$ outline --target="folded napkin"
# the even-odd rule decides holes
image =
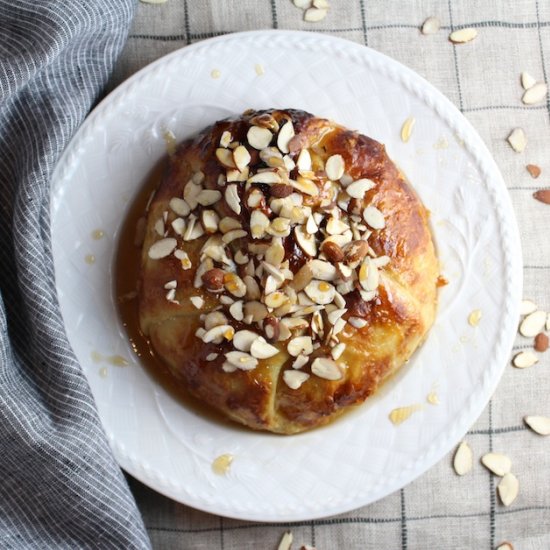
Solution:
[[[49,212],[49,180],[59,156],[101,92],[125,40],[135,7],[133,0],[0,0],[0,396],[0,548],[149,548],[142,520],[123,476],[110,451],[85,378],[67,341],[56,295],[51,250]]]

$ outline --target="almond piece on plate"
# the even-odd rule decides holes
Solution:
[[[496,549],[497,550],[514,550],[514,548],[512,544],[509,542],[505,541],[501,543],[500,543]]]
[[[516,498],[518,494],[519,488],[519,484],[518,480],[514,474],[510,473],[506,473],[502,478],[500,482],[497,487],[498,494],[502,502],[505,506],[509,506]]]
[[[525,166],[530,175],[535,179],[539,177],[541,173],[541,168],[537,165],[531,164],[529,164]]]
[[[481,461],[483,465],[493,473],[498,476],[503,476],[511,471],[511,467],[512,463],[509,457],[503,454],[497,453],[487,453],[481,457]]]
[[[525,337],[529,338],[533,338],[544,329],[547,313],[539,310],[527,315],[521,323],[519,329],[520,334]]]
[[[452,43],[457,44],[461,44],[469,42],[476,38],[478,34],[477,30],[474,28],[465,28],[458,30],[454,31],[449,35],[449,39]]]
[[[530,105],[538,103],[544,100],[547,94],[548,89],[546,83],[542,82],[538,82],[525,91],[522,97],[522,102],[527,105]]]
[[[527,425],[527,426],[540,435],[550,435],[550,417],[538,416],[525,416],[524,421]]]
[[[431,16],[426,19],[422,25],[421,29],[421,33],[425,35],[430,35],[435,33],[439,31],[441,25],[439,20],[437,17]]]
[[[532,87],[536,84],[536,79],[529,73],[525,71],[521,73],[521,84],[525,91]]]
[[[453,466],[455,471],[459,476],[463,476],[471,470],[473,466],[473,453],[469,445],[463,440],[458,447],[455,454],[453,461]]]
[[[508,142],[512,148],[515,152],[520,153],[524,151],[527,145],[527,141],[524,130],[521,128],[515,128],[510,134],[507,139]]]
[[[533,192],[533,197],[537,200],[545,204],[550,204],[550,189],[542,189],[544,190],[539,190],[534,193]]]
[[[527,350],[519,353],[514,357],[512,363],[517,368],[526,368],[530,367],[534,365],[538,362],[538,357],[531,351]]]

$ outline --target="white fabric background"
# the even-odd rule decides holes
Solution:
[[[550,186],[550,102],[525,107],[521,102],[520,72],[527,70],[540,81],[550,75],[550,2],[542,0],[456,0],[442,1],[331,0],[331,9],[325,21],[313,24],[302,22],[302,12],[288,0],[170,0],[162,5],[140,5],[128,42],[109,85],[113,87],[153,60],[183,46],[221,33],[264,28],[302,29],[332,34],[370,46],[413,68],[447,95],[474,125],[493,154],[503,174],[515,207],[521,233],[524,259],[524,295],[536,301],[541,309],[550,310],[550,207],[532,199],[533,190]],[[380,548],[425,549],[437,548],[492,549],[505,539],[521,550],[550,549],[550,437],[537,436],[523,426],[522,417],[527,414],[550,415],[550,351],[535,367],[521,371],[509,366],[488,408],[467,436],[477,461],[472,472],[461,479],[452,472],[450,455],[409,486],[379,502],[338,517],[290,525],[296,542],[294,548],[306,543],[315,545],[319,550]],[[230,520],[195,511],[156,494],[136,481],[129,480],[155,548],[210,549],[275,548],[287,525],[269,525]],[[509,508],[502,506],[495,494],[495,480],[477,460],[491,449],[509,454],[520,483],[520,495]],[[454,47],[447,39],[450,30],[471,25],[480,32],[474,43]],[[529,142],[523,154],[514,153],[505,140],[513,127],[524,127]],[[441,19],[442,30],[434,36],[422,36],[418,29],[424,19],[434,14]],[[524,168],[530,162],[542,167],[542,177],[533,180]],[[514,351],[531,347],[531,342],[518,336]]]

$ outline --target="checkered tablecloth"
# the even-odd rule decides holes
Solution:
[[[298,29],[327,33],[361,43],[384,53],[412,68],[445,93],[474,125],[491,150],[503,174],[515,208],[521,232],[524,263],[524,296],[533,299],[541,309],[550,310],[550,206],[533,200],[532,191],[550,186],[550,102],[525,107],[521,101],[520,73],[527,70],[538,80],[548,81],[550,73],[550,2],[542,0],[431,0],[332,0],[329,15],[319,23],[304,23],[303,12],[287,0],[170,0],[160,5],[140,4],[128,42],[111,81],[112,88],[143,66],[169,52],[207,38],[230,32],[266,28]],[[536,435],[525,427],[521,418],[529,413],[550,416],[550,351],[534,367],[522,371],[509,366],[488,408],[466,436],[476,459],[472,473],[460,478],[453,473],[450,455],[415,482],[384,500],[343,515],[316,521],[274,525],[231,520],[195,511],[157,494],[136,481],[129,480],[155,548],[210,549],[276,548],[283,531],[292,530],[296,548],[308,543],[320,550],[380,548],[423,549],[493,549],[507,539],[518,550],[550,549],[550,438]],[[520,484],[520,495],[510,507],[503,507],[496,494],[496,479],[476,460],[491,449],[509,455]],[[505,140],[513,127],[523,127],[529,141],[524,153],[514,153]],[[455,46],[448,41],[450,31],[473,26],[480,34],[471,44]],[[427,16],[438,16],[442,26],[437,34],[423,37],[418,28]],[[534,180],[524,168],[529,162],[541,166],[543,175]],[[518,336],[514,351],[531,348],[533,342]]]

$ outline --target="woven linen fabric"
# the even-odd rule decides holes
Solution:
[[[331,8],[323,22],[304,23],[302,11],[289,0],[170,0],[160,5],[140,4],[126,47],[109,84],[112,88],[148,63],[185,45],[230,32],[268,28],[308,30],[334,35],[366,45],[392,57],[415,70],[441,90],[463,112],[484,139],[502,171],[515,208],[521,232],[524,260],[524,296],[532,299],[547,312],[550,308],[550,207],[533,199],[533,190],[550,186],[550,114],[548,100],[530,107],[521,103],[520,73],[527,70],[538,80],[547,81],[550,74],[550,2],[539,0],[448,0],[330,0]],[[268,524],[231,520],[196,511],[167,499],[131,479],[131,485],[155,548],[240,550],[244,548],[275,549],[285,529],[293,531],[295,548],[308,543],[320,550],[349,549],[495,549],[502,541],[510,541],[517,550],[545,550],[550,548],[550,437],[537,436],[523,425],[522,416],[529,414],[549,415],[550,351],[533,368],[521,370],[508,366],[492,401],[466,437],[474,453],[474,470],[461,478],[452,471],[452,454],[407,487],[369,506],[336,517],[292,524]],[[496,493],[497,480],[478,461],[489,449],[509,455],[520,484],[519,496],[511,506],[503,507]],[[516,154],[505,141],[513,127],[524,127],[529,142],[524,153]],[[453,46],[447,38],[452,30],[472,26],[479,32],[474,42]],[[438,16],[442,29],[432,36],[423,36],[418,29],[427,16]],[[541,177],[533,180],[524,167],[530,162],[543,168]],[[532,341],[518,337],[514,351],[532,348]]]
[[[49,178],[62,151],[104,87],[114,63],[124,43],[135,7],[131,0],[9,0],[0,0],[0,190],[1,194],[0,267],[0,548],[149,548],[148,537],[127,484],[110,451],[86,381],[66,339],[55,291],[49,229]]]

